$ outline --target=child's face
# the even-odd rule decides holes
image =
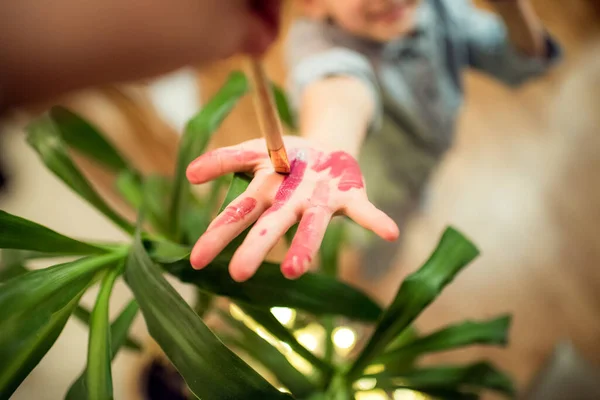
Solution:
[[[414,28],[416,17],[416,10],[421,0],[315,0],[321,3],[325,15],[332,18],[340,27],[353,34],[383,42],[391,40],[408,33]]]

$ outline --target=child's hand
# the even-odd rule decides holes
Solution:
[[[191,254],[191,264],[198,269],[205,267],[241,232],[256,221],[242,245],[237,250],[230,264],[230,274],[236,281],[243,281],[249,279],[281,237],[300,219],[300,225],[281,267],[283,274],[289,278],[296,278],[302,275],[309,267],[320,246],[328,224],[334,214],[339,213],[347,215],[361,225],[389,241],[395,240],[399,234],[396,224],[385,214],[367,200],[362,174],[354,158],[343,152],[326,152],[316,149],[305,139],[286,136],[285,141],[291,163],[291,173],[285,177],[274,172],[267,153],[264,140],[258,139],[245,142],[239,145],[220,149],[204,154],[189,165],[186,175],[191,183],[200,184],[232,172],[250,172],[255,176],[245,193],[231,203],[211,224],[208,229],[198,240]]]

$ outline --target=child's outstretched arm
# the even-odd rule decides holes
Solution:
[[[300,99],[300,132],[302,136],[314,143],[331,150],[344,151],[357,158],[375,111],[375,105],[368,87],[358,79],[347,76],[338,76],[317,80],[306,87]]]
[[[458,30],[455,34],[464,41],[468,63],[472,67],[487,73],[508,85],[516,86],[546,73],[561,57],[561,49],[559,43],[545,30],[528,0],[489,0],[498,13],[492,13],[479,9],[473,5],[471,0],[444,0],[445,6],[454,20],[453,26]]]

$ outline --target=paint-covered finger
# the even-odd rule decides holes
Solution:
[[[267,206],[261,201],[254,197],[244,194],[230,204],[211,224],[207,230],[197,241],[192,251],[190,258],[191,265],[196,269],[201,269],[207,265],[238,235],[254,222],[262,213]]]
[[[372,231],[385,240],[389,241],[393,241],[397,239],[399,235],[399,230],[397,224],[385,213],[374,206],[371,202],[366,199],[354,202],[344,209],[344,213],[361,226]]]
[[[225,174],[236,172],[249,172],[253,171],[258,163],[268,157],[267,151],[257,151],[248,149],[248,145],[239,145],[213,150],[202,155],[192,162],[188,167],[186,171],[187,179],[193,184],[199,184],[204,183]]]
[[[314,207],[307,210],[303,216],[300,223],[296,234],[281,266],[282,273],[289,279],[294,279],[299,277],[307,271],[319,249],[332,215],[330,211],[321,207]]]
[[[243,243],[237,250],[232,259],[229,267],[230,273],[233,279],[239,282],[244,281],[252,277],[269,252],[293,225],[297,222],[298,218],[296,214],[292,209],[283,208],[265,218],[260,219],[250,231]]]

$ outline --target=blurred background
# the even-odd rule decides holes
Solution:
[[[551,32],[556,35],[565,47],[565,61],[548,76],[517,90],[509,90],[480,75],[469,74],[467,81],[467,102],[461,119],[457,143],[434,178],[427,208],[412,220],[404,235],[407,241],[406,251],[399,255],[392,273],[380,282],[356,282],[383,303],[392,299],[400,281],[428,256],[444,227],[450,223],[465,233],[480,247],[483,255],[446,290],[417,323],[424,332],[454,321],[485,318],[508,312],[514,315],[510,346],[505,350],[474,349],[438,355],[432,361],[463,361],[485,357],[514,375],[520,388],[534,399],[600,399],[600,283],[600,139],[600,2],[596,0],[535,0],[534,6]],[[242,68],[238,58],[213,65],[179,71],[150,83],[91,89],[55,100],[81,113],[102,128],[142,170],[170,174],[179,135],[186,120],[214,93],[232,70]],[[25,143],[21,129],[28,116],[7,122],[0,138],[0,164],[7,183],[1,186],[0,208],[74,236],[113,240],[123,237],[119,231],[49,174]],[[17,399],[60,399],[86,362],[87,329],[77,321],[70,321],[58,342],[12,398]],[[224,124],[211,146],[233,144],[259,135],[251,100],[246,98]],[[114,368],[116,399],[136,399],[138,367],[149,357],[120,352]],[[286,79],[279,43],[267,56],[268,73],[281,85]],[[110,199],[111,178],[83,163],[89,176]],[[123,306],[129,298],[128,289],[120,286],[111,299],[116,306]],[[145,338],[143,322],[138,318],[135,332]],[[90,306],[96,292],[92,291],[85,298]],[[284,18],[289,22],[291,11],[286,7]]]

